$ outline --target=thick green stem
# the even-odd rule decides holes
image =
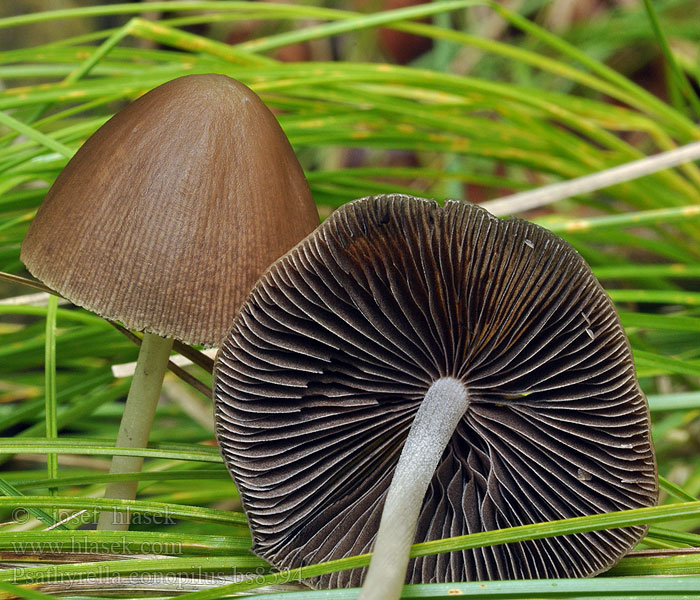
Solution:
[[[368,572],[358,600],[399,600],[405,579],[410,551],[422,503],[433,474],[446,447],[468,406],[467,390],[462,383],[453,378],[443,377],[435,382],[428,390],[410,429],[389,488]]]
[[[143,338],[134,374],[126,402],[116,441],[116,448],[145,448],[147,445],[173,341],[153,334],[145,333]],[[107,511],[103,511],[99,518],[98,529],[105,530],[126,531],[129,526],[129,514]],[[135,499],[138,481],[111,482],[106,487],[105,498],[122,499]],[[140,472],[143,461],[143,457],[113,456],[109,474],[119,473]]]

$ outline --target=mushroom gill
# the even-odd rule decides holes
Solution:
[[[519,219],[499,220],[475,205],[450,200],[444,205],[399,194],[362,199],[343,206],[302,242],[271,266],[254,288],[234,322],[216,361],[215,388],[217,435],[227,465],[237,483],[252,531],[255,553],[279,568],[292,568],[371,551],[387,492],[401,451],[422,400],[434,383],[448,377],[464,386],[468,402],[430,480],[418,518],[415,542],[558,519],[654,505],[658,494],[647,404],[637,382],[629,346],[612,303],[577,252],[567,243],[541,227]],[[645,526],[548,538],[411,559],[406,582],[431,582],[589,576],[610,568],[644,536]],[[308,582],[317,587],[360,586],[365,568],[325,575]]]

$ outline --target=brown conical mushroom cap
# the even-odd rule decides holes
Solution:
[[[215,390],[217,431],[224,458],[237,483],[253,535],[255,553],[282,569],[369,552],[395,465],[420,402],[432,383],[443,377],[454,377],[465,385],[469,405],[437,467],[422,506],[415,542],[538,522],[654,505],[658,494],[647,404],[636,380],[630,348],[611,302],[574,248],[545,229],[518,219],[500,220],[469,203],[447,202],[443,209],[433,202],[399,195],[360,200],[340,208],[312,234],[270,268],[245,302],[217,358]],[[609,568],[641,539],[647,528],[633,527],[502,545],[414,559],[409,565],[408,581],[419,582],[588,576]],[[327,575],[312,582],[320,587],[359,586],[362,569]]]
[[[21,258],[31,273],[73,302],[132,328],[194,343],[215,344],[224,336],[236,311],[263,270],[318,225],[317,213],[301,168],[276,119],[255,94],[240,82],[221,75],[190,75],[163,84],[128,105],[89,138],[58,177],[39,210],[22,245]]]

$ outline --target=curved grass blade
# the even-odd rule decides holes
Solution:
[[[0,438],[0,454],[15,454],[19,453],[40,454],[56,453],[63,454],[92,455],[105,455],[142,456],[146,458],[156,458],[213,463],[221,463],[222,459],[216,447],[196,445],[187,446],[174,444],[161,444],[157,447],[147,448],[116,448],[107,443],[92,441],[69,439],[49,441],[43,438],[26,439],[8,438]]]

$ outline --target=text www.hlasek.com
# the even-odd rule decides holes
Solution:
[[[102,540],[93,539],[87,535],[74,534],[69,540],[59,541],[53,541],[46,539],[39,541],[32,541],[12,542],[12,548],[13,552],[24,554],[49,554],[70,553],[93,554],[124,554],[126,548],[130,554],[147,555],[179,555],[183,554],[182,542],[161,541],[156,539],[149,541],[143,541],[135,543],[122,536],[116,539]],[[48,533],[46,537],[51,537]]]

